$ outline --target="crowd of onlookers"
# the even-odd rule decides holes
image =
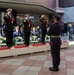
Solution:
[[[64,34],[68,35],[69,36],[69,40],[72,41],[73,41],[74,27],[74,23],[70,22],[69,22],[66,24],[62,23],[61,26],[62,24],[62,32],[61,36],[66,36]],[[14,38],[18,37],[22,37],[23,40],[24,37],[23,26],[14,26],[13,35]],[[41,31],[40,26],[34,26],[31,28],[31,32],[30,36],[36,36],[37,40],[40,40],[41,35]],[[4,30],[5,26],[3,25],[4,26],[0,26],[0,36],[5,37],[5,34]],[[50,25],[47,25],[47,29],[49,26]]]
[[[13,32],[13,36],[14,38],[19,36],[23,38],[24,36],[23,30],[23,26],[14,26]],[[33,35],[39,37],[40,37],[40,30],[39,26],[35,27],[32,27],[31,30],[31,35]],[[0,26],[0,36],[1,36],[5,37],[5,33],[4,30],[5,26]]]
[[[23,26],[14,26],[13,33],[13,38],[16,39],[17,37],[21,37],[23,41],[24,39],[24,37]],[[31,29],[30,37],[34,36],[36,40],[40,41],[41,35],[41,31],[39,26],[33,26]],[[0,26],[0,35],[1,37],[5,37],[5,29],[4,31],[5,26]],[[32,39],[31,37],[30,39]]]
[[[62,32],[61,36],[64,36],[65,33],[68,37],[68,40],[71,41],[73,41],[74,27],[74,23],[73,22],[69,22],[66,24],[62,23]]]

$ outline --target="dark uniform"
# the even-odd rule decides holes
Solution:
[[[23,20],[24,28],[24,42],[26,46],[29,46],[30,35],[31,27],[31,21]]]
[[[50,26],[49,35],[50,35],[50,39],[51,53],[52,57],[53,67],[55,67],[50,70],[55,71],[53,70],[57,71],[60,69],[54,69],[54,68],[58,68],[60,63],[60,51],[61,41],[60,37],[62,29],[59,23],[60,22],[57,22],[53,24]]]
[[[13,20],[12,16],[10,19],[10,17],[7,13],[4,17],[5,23],[5,33],[6,39],[6,43],[9,48],[12,47],[13,43],[13,25],[12,20]]]
[[[47,30],[46,23],[47,25],[47,20],[45,18],[41,18],[40,21],[40,27],[42,32],[41,41],[44,45],[45,42],[45,38]]]

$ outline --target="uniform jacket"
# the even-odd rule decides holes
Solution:
[[[62,28],[61,27],[58,22],[56,23],[55,23],[51,25],[50,24],[50,29],[48,33],[48,34],[50,37],[50,43],[54,45],[60,45],[61,44],[61,40],[60,37],[55,38],[51,38],[51,36],[57,36],[61,35]]]
[[[31,25],[32,27],[31,22],[26,21],[28,20],[23,20],[24,28],[24,32],[30,32],[31,30]]]
[[[42,18],[40,20],[40,26],[42,30],[46,30],[47,27],[46,26],[47,22],[46,19]]]
[[[6,14],[4,17],[5,23],[5,31],[13,31],[13,25],[12,22],[11,24],[12,18],[10,18],[10,16]]]

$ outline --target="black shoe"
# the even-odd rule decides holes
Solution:
[[[55,72],[59,71],[59,68],[49,67],[50,72],[51,71],[55,71]]]
[[[24,44],[27,46],[29,46],[29,44]]]
[[[44,42],[42,42],[42,44],[47,44]]]
[[[8,46],[9,50],[11,47],[12,46]]]

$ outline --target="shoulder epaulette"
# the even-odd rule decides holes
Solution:
[[[26,22],[26,20],[23,21]]]
[[[5,16],[8,18],[8,17],[7,13]]]

